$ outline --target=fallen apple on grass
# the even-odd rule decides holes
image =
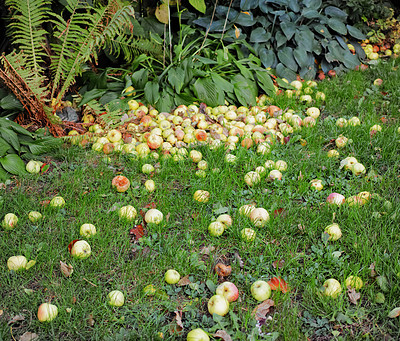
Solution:
[[[82,240],[77,240],[73,245],[71,249],[71,254],[74,258],[79,259],[84,259],[88,258],[91,254],[91,248],[89,244],[86,241]]]
[[[31,160],[26,164],[26,168],[27,172],[32,174],[36,174],[40,173],[41,168],[41,164],[36,161],[32,160]]]
[[[327,200],[326,200],[328,204],[339,206],[343,204],[345,201],[345,197],[342,195],[338,193],[331,193],[327,198]]]
[[[137,211],[136,210],[133,206],[129,205],[128,205],[120,208],[118,211],[119,218],[122,219],[130,221],[135,219],[137,215]]]
[[[269,214],[267,210],[263,208],[256,208],[250,212],[250,219],[254,226],[258,227],[262,227],[266,226],[266,225],[270,219],[270,218]]]
[[[271,297],[272,291],[270,286],[267,282],[262,280],[258,280],[252,284],[250,289],[253,297],[254,298],[258,301],[264,301],[267,299]]]
[[[255,240],[256,235],[256,231],[250,228],[245,228],[241,230],[241,237],[244,241],[249,242],[251,242]]]
[[[147,180],[144,185],[147,191],[151,193],[152,191],[153,193],[156,188],[155,183],[153,180]]]
[[[194,200],[199,202],[202,203],[207,203],[209,201],[210,197],[210,193],[208,191],[202,190],[198,190],[194,193],[193,198]]]
[[[160,224],[163,220],[163,213],[157,209],[151,209],[146,212],[144,219],[147,222],[145,223]]]
[[[232,217],[228,214],[222,214],[218,216],[216,221],[220,222],[224,224],[225,229],[231,226],[232,226],[233,222]]]
[[[226,228],[226,227],[222,222],[216,221],[211,223],[210,223],[208,227],[208,230],[211,236],[216,237],[221,236],[225,230]]]
[[[187,341],[209,341],[210,339],[207,333],[201,329],[199,328],[198,328],[190,331],[187,335]]]
[[[224,316],[228,313],[229,309],[229,303],[227,299],[223,296],[218,294],[211,297],[208,302],[208,310],[211,315],[216,314],[222,316]]]
[[[244,178],[245,183],[249,186],[252,187],[256,185],[260,182],[261,179],[260,174],[254,171],[251,171],[246,174]]]
[[[155,170],[154,166],[153,166],[150,164],[144,164],[142,167],[142,173],[146,174],[150,174],[151,173]]]
[[[342,288],[340,282],[335,279],[331,278],[327,280],[326,280],[323,285],[324,289],[323,293],[324,295],[329,297],[336,298],[341,294],[342,290]]]
[[[128,190],[130,186],[130,182],[129,179],[124,176],[120,175],[116,176],[112,179],[112,187],[116,189],[117,191],[121,193],[126,191]]]
[[[167,270],[164,276],[164,279],[166,283],[170,284],[174,284],[178,283],[180,279],[180,275],[179,272],[173,269],[168,269],[170,270]]]
[[[316,179],[314,179],[310,181],[310,184],[311,188],[312,188],[318,191],[321,191],[323,188],[322,180]]]
[[[42,220],[42,214],[40,212],[34,211],[30,211],[28,215],[28,219],[33,223],[34,223],[40,220],[41,218]]]
[[[2,223],[2,227],[6,230],[11,230],[15,228],[17,224],[18,220],[18,217],[13,213],[7,213],[4,217]]]
[[[96,233],[96,228],[93,224],[85,223],[86,224],[82,224],[80,228],[80,235],[84,237],[89,238],[95,235]]]
[[[342,234],[341,230],[338,224],[334,223],[335,224],[328,225],[325,229],[325,231],[328,235],[329,233],[329,240],[334,241],[339,240],[337,239],[341,238]]]
[[[58,313],[58,309],[57,306],[49,303],[44,303],[39,306],[37,314],[39,322],[49,322],[53,320],[57,317]]]
[[[356,290],[360,290],[363,286],[363,282],[361,278],[360,277],[351,275],[352,276],[347,277],[345,281],[346,288],[347,287],[353,288]]]
[[[124,295],[121,291],[117,290],[114,290],[109,293],[107,297],[108,299],[108,303],[110,306],[119,307],[123,306],[125,301],[124,296]]]
[[[18,271],[25,270],[27,266],[28,263],[27,258],[21,255],[17,255],[19,256],[13,256],[9,258],[7,262],[7,266],[9,270]]]
[[[239,292],[238,289],[234,283],[230,282],[226,281],[228,282],[224,282],[217,287],[216,292],[217,295],[220,295],[225,297],[229,303],[233,302],[237,300],[239,296]]]
[[[49,206],[53,208],[62,208],[66,203],[62,196],[57,196],[51,199]]]

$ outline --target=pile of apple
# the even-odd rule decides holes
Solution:
[[[391,48],[390,44],[385,44],[381,46],[373,45],[369,44],[369,41],[364,41],[361,45],[363,49],[366,54],[368,59],[372,60],[376,60],[380,58],[381,57],[386,56],[399,55],[400,51],[400,44],[394,44],[391,51],[390,46]]]

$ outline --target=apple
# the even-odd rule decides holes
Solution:
[[[144,185],[147,191],[149,192],[153,192],[155,189],[155,182],[152,180],[147,180]]]
[[[225,227],[225,229],[231,226],[232,226],[233,222],[232,217],[228,214],[223,214],[218,216],[216,221],[223,223]]]
[[[225,157],[225,162],[230,163],[235,163],[237,158],[235,155],[231,154],[226,154]]]
[[[353,117],[349,119],[347,123],[349,124],[347,125],[353,126],[353,127],[361,124],[360,119],[357,117]]]
[[[262,227],[266,226],[266,225],[270,219],[269,214],[266,209],[262,208],[256,208],[250,212],[250,219],[254,226],[258,227]]]
[[[100,143],[97,142],[92,145],[92,150],[99,152],[103,151],[103,149],[104,145]]]
[[[146,222],[147,223],[157,224],[157,225],[161,223],[163,219],[163,213],[160,211],[156,209],[151,209],[146,212],[144,219]]]
[[[244,205],[239,208],[239,214],[249,218],[251,213],[255,208],[254,204],[246,204],[248,205]]]
[[[121,307],[124,303],[124,295],[121,291],[117,290],[114,290],[109,293],[107,297],[108,299],[108,304],[115,307]]]
[[[370,131],[374,131],[378,132],[382,131],[382,127],[380,125],[376,124],[377,125],[372,125],[374,126],[370,127]]]
[[[327,200],[326,200],[329,204],[334,205],[340,206],[341,205],[345,202],[345,197],[342,195],[338,193],[331,193],[327,198]]]
[[[36,161],[32,160],[31,160],[27,163],[26,168],[27,172],[31,173],[32,174],[36,174],[40,172],[41,165]]]
[[[198,162],[197,167],[201,170],[206,170],[208,168],[208,164],[207,161],[203,160],[202,160]]]
[[[157,289],[154,285],[150,284],[146,286],[145,286],[142,291],[144,295],[148,296],[152,296],[156,293]]]
[[[286,162],[282,160],[279,160],[275,162],[275,169],[281,171],[286,171],[288,166]]]
[[[217,237],[222,235],[226,228],[226,227],[222,222],[217,221],[210,223],[210,225],[208,226],[208,230],[211,236]]]
[[[249,172],[245,175],[244,180],[248,186],[252,187],[252,186],[256,185],[260,182],[261,178],[259,173],[252,171],[250,172]]]
[[[377,79],[375,79],[373,83],[374,86],[381,86],[383,82],[383,80],[379,78]]]
[[[202,153],[196,150],[191,150],[193,151],[190,151],[189,155],[193,162],[197,163],[201,161],[202,159]]]
[[[148,145],[150,149],[155,150],[153,149],[158,149],[162,144],[164,142],[162,137],[156,134],[151,133],[147,140],[147,145]]]
[[[61,208],[65,205],[65,201],[61,196],[57,196],[51,199],[49,206],[55,208]]]
[[[303,83],[299,81],[295,80],[296,81],[293,81],[289,84],[291,85],[298,90],[301,90],[303,86]]]
[[[58,309],[56,305],[53,305],[49,303],[44,303],[39,306],[37,315],[40,322],[49,322],[56,318],[58,314]]]
[[[271,297],[272,292],[271,289],[270,285],[266,282],[262,280],[258,280],[252,284],[250,289],[253,297],[254,298],[258,301],[264,301]]]
[[[129,109],[132,110],[137,110],[139,107],[139,103],[135,100],[129,100],[128,103]]]
[[[195,172],[196,176],[200,177],[201,178],[205,178],[207,174],[204,170],[198,169],[200,170],[198,170]]]
[[[75,258],[80,259],[84,259],[88,258],[91,254],[91,248],[89,244],[86,241],[82,240],[78,240],[72,247],[71,251],[71,255]]]
[[[167,270],[164,276],[164,280],[169,284],[174,284],[178,283],[180,279],[180,275],[177,271],[173,269],[168,269],[170,270]]]
[[[325,101],[326,96],[323,92],[319,92],[319,90],[316,94],[315,98],[316,100],[320,100]]]
[[[366,170],[364,165],[360,163],[355,163],[351,168],[352,173],[357,176],[361,175],[366,173]]]
[[[271,169],[275,168],[275,162],[272,160],[267,160],[264,165],[265,168],[267,169]]]
[[[116,176],[112,179],[112,187],[118,190],[116,191],[121,193],[126,191],[128,190],[130,186],[130,182],[129,179],[124,176],[120,175]]]
[[[307,109],[306,114],[309,116],[315,118],[313,119],[317,119],[320,115],[320,111],[319,108],[313,107],[311,107]]]
[[[312,188],[319,191],[323,189],[323,187],[322,180],[316,179],[314,179],[310,181],[311,188]]]
[[[121,132],[116,129],[113,129],[109,131],[107,135],[108,140],[113,143],[116,142],[120,141],[122,139],[122,135]]]
[[[344,136],[340,135],[337,139],[336,137],[335,143],[338,149],[339,148],[343,148],[347,145],[348,141],[348,140],[349,139]]]
[[[325,228],[325,232],[329,234],[329,240],[334,241],[338,240],[342,235],[342,233],[338,224],[334,223],[334,224],[329,225]]]
[[[2,227],[6,230],[11,230],[15,228],[17,224],[18,220],[18,218],[15,214],[11,213],[9,213],[5,215],[2,222]]]
[[[358,290],[362,288],[363,286],[363,282],[361,278],[357,276],[350,276],[346,278],[345,283],[346,287],[350,287],[356,289],[354,290]]]
[[[193,198],[194,200],[203,203],[207,203],[209,201],[210,197],[210,193],[208,191],[202,190],[198,190],[194,193]]]
[[[348,122],[347,121],[345,118],[340,118],[336,120],[336,126],[342,128],[346,127]]]
[[[339,152],[337,150],[333,149],[331,150],[329,150],[327,154],[327,156],[331,158],[334,157],[335,157],[335,158],[339,156]]]
[[[130,221],[135,219],[137,215],[137,211],[136,210],[133,206],[129,205],[121,207],[118,211],[118,214],[121,219],[129,220]]]
[[[144,164],[142,167],[142,171],[144,174],[148,174],[152,173],[155,169],[151,164]]]
[[[366,202],[366,200],[365,200],[360,197],[356,195],[352,196],[351,196],[347,198],[346,198],[345,202],[351,207],[352,206],[361,206],[365,204]]]
[[[8,259],[7,264],[8,269],[11,270],[18,271],[26,269],[27,263],[28,263],[26,257],[20,255],[18,256],[13,256]]]
[[[275,180],[281,180],[282,178],[282,173],[278,170],[271,170],[268,176],[270,178],[268,179]]]
[[[35,211],[31,211],[30,213],[29,211],[28,218],[29,220],[34,223],[40,220],[41,218],[42,220],[42,214],[39,212]]]
[[[229,309],[229,303],[227,299],[223,296],[218,294],[211,297],[208,302],[208,310],[211,315],[214,314],[221,315],[219,316],[224,316],[228,313]]]
[[[299,100],[302,102],[309,104],[313,101],[312,97],[309,95],[304,95],[300,96]]]
[[[206,332],[199,328],[192,330],[187,334],[187,341],[209,341],[210,339]]]
[[[227,300],[230,303],[237,300],[239,295],[239,293],[238,289],[234,283],[226,281],[219,285],[216,290],[216,294],[224,296]]]
[[[244,241],[249,242],[254,241],[254,240],[256,236],[256,231],[250,228],[245,228],[241,230],[241,237]]]
[[[94,236],[96,233],[96,227],[92,224],[86,223],[82,225],[81,224],[80,231],[80,235],[87,238]]]
[[[347,170],[352,170],[352,168],[354,165],[354,164],[358,163],[357,159],[354,157],[347,157],[341,161],[340,164],[340,168],[344,167]]]
[[[342,290],[340,282],[339,282],[335,279],[331,278],[327,280],[326,280],[323,285],[325,287],[324,294],[325,295],[333,298],[337,298],[340,294]]]

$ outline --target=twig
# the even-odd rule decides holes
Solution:
[[[85,278],[82,279],[88,282],[88,283],[95,287],[97,287],[97,285],[96,285]]]

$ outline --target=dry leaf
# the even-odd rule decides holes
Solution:
[[[355,305],[357,305],[357,302],[361,297],[360,293],[356,292],[357,291],[353,288],[349,288],[347,292],[349,297],[350,302],[354,304]]]
[[[304,177],[301,171],[300,172],[298,178],[299,181],[304,179]]]
[[[168,24],[169,5],[162,3],[161,5],[156,8],[155,16],[160,22],[164,24]]]
[[[263,320],[265,319],[267,314],[268,314],[271,307],[274,306],[274,301],[270,299],[267,299],[262,303],[256,306],[252,313],[257,321]]]
[[[189,275],[184,276],[186,277],[181,278],[177,284],[179,286],[184,286],[189,284],[192,282],[189,279]]]
[[[239,254],[237,253],[239,252],[235,252],[234,255],[235,259],[238,261],[240,269],[241,268],[245,267],[244,266],[244,263]]]
[[[26,332],[24,334],[19,337],[19,341],[32,341],[38,339],[39,337],[36,333]]]
[[[171,214],[169,213],[167,214],[165,220],[166,218],[166,222],[168,222]]]
[[[235,37],[238,38],[239,38],[240,34],[240,30],[235,26],[237,25],[234,25],[235,29]]]
[[[284,293],[288,292],[289,290],[288,284],[280,277],[273,277],[268,283],[270,286],[272,291],[273,290],[281,291]]]
[[[87,322],[88,326],[93,327],[95,323],[95,321],[92,314],[89,314],[87,320]]]
[[[216,337],[220,338],[224,341],[232,341],[232,339],[228,333],[224,330],[219,330],[214,334],[214,337]]]
[[[70,277],[73,272],[73,266],[69,264],[68,265],[65,263],[61,261],[60,262],[60,269],[64,276],[66,277]]]
[[[24,321],[25,319],[25,317],[21,315],[17,315],[13,317],[8,323],[9,325],[17,322]]]
[[[232,271],[231,266],[227,266],[222,263],[218,263],[215,267],[215,271],[218,275],[218,276],[222,277],[226,277],[230,275]]]
[[[36,260],[30,260],[27,264],[25,268],[27,270],[34,266],[36,264]]]
[[[184,327],[182,321],[182,312],[175,311],[174,314],[175,312],[175,318],[177,325],[183,329],[184,329]]]
[[[397,307],[393,309],[388,315],[389,318],[395,318],[399,316],[400,316],[400,307]]]
[[[372,263],[369,268],[371,270],[370,274],[370,278],[371,276],[372,278],[377,276],[377,274],[375,270],[375,263]]]
[[[280,269],[283,268],[285,262],[282,258],[281,260],[277,260],[272,263],[272,265],[275,269],[278,268]]]
[[[135,236],[133,237],[137,240],[143,237],[145,233],[144,229],[142,224],[137,224],[139,225],[135,225],[134,228],[130,229],[130,230],[129,234]]]
[[[4,312],[4,311],[0,309],[0,316],[2,316]]]
[[[201,254],[209,255],[210,253],[211,252],[215,250],[215,247],[211,245],[212,246],[207,246],[201,247],[200,251],[200,255]]]

